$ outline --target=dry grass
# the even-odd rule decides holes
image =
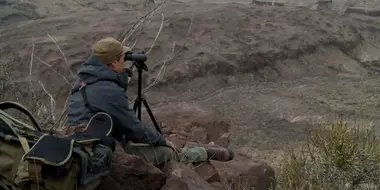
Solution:
[[[12,65],[18,64],[15,60],[16,56],[12,56],[6,61],[0,61],[0,91],[4,93],[0,93],[0,101],[12,101],[17,102],[21,104],[27,108],[36,117],[38,121],[41,125],[45,126],[51,125],[53,121],[52,116],[48,107],[46,103],[46,96],[45,91],[42,90],[33,86],[33,79],[31,79],[31,73],[28,77],[28,80],[23,81],[19,81],[12,77]],[[15,117],[20,119],[24,122],[29,123],[29,119],[25,115],[18,111],[12,109],[8,111]],[[31,98],[24,98],[29,97]]]
[[[293,151],[281,161],[277,176],[279,186],[278,189],[285,190],[294,190],[303,189],[312,190],[359,189],[378,189],[380,180],[380,140],[375,134],[373,126],[363,123],[351,126],[339,119],[334,123],[326,127],[318,127],[312,133],[308,142],[301,148]]]

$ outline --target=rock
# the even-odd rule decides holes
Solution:
[[[164,185],[166,181],[166,177],[164,173],[160,170],[139,157],[133,155],[129,155],[125,153],[119,144],[117,144],[114,154],[112,158],[112,165],[111,174],[105,178],[102,184],[100,189],[116,189],[141,190],[160,189]]]
[[[199,127],[194,127],[196,128],[192,128],[191,133],[191,140],[195,142],[203,143],[207,143],[207,132],[205,128]]]
[[[252,0],[252,4],[259,5],[264,5],[279,6],[284,6],[285,4],[280,2],[270,1],[254,0]]]
[[[214,166],[212,165],[210,161],[206,161],[208,162],[193,164],[193,168],[203,179],[210,183],[218,182],[222,181],[220,179],[220,176],[218,172]]]
[[[346,15],[354,13],[357,14],[361,14],[374,17],[380,17],[380,9],[375,9],[360,7],[348,7],[345,11],[344,15],[345,13]]]
[[[216,142],[217,145],[227,148],[229,146],[230,140],[230,134],[228,133],[224,133]]]
[[[190,139],[193,141],[200,141],[203,143],[208,143],[211,141],[217,141],[224,133],[228,133],[230,126],[230,122],[225,120],[225,118],[218,117],[212,112],[208,110],[204,110],[203,108],[185,108],[182,110],[176,110],[156,113],[158,120],[165,123],[167,128],[166,130],[184,137],[188,135],[189,129],[191,129],[191,135]]]
[[[184,144],[185,146],[186,140],[181,138],[180,136],[176,135],[172,134],[174,135],[172,135],[166,138],[168,139],[168,140],[173,142],[178,148],[183,148]]]
[[[162,132],[166,135],[170,135],[171,133],[171,129],[169,128],[162,128]]]
[[[230,122],[219,118],[212,118],[215,120],[210,120],[209,118],[209,122],[206,122],[201,125],[203,127],[207,130],[208,137],[207,138],[208,141],[217,141],[224,133],[228,133],[229,131],[230,126]]]
[[[182,130],[179,134],[180,136],[187,137],[187,138],[191,136],[191,135],[184,130]]]
[[[264,160],[254,159],[246,155],[240,153],[236,155],[234,160],[228,162],[210,161],[215,167],[218,171],[221,177],[222,183],[232,189],[244,189],[267,190],[272,189],[276,186],[276,182],[275,173],[272,167],[268,165]]]
[[[175,175],[170,175],[167,179],[165,186],[160,190],[190,190],[185,181],[181,180],[181,178]]]
[[[217,189],[206,181],[200,176],[191,168],[181,163],[176,162],[172,161],[167,164],[164,168],[165,173],[169,176],[168,177],[166,183],[163,187],[162,190],[175,190],[179,189],[184,190],[215,190]]]
[[[318,8],[319,4],[315,4],[313,5],[308,9],[315,11],[319,9]]]

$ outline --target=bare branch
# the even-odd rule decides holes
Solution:
[[[160,26],[159,31],[158,31],[156,36],[153,42],[152,43],[152,44],[150,48],[146,53],[146,54],[150,54],[149,53],[152,49],[155,43],[158,38],[158,37],[160,34],[163,27],[164,19],[164,15],[165,14],[161,13],[162,17],[161,25]]]
[[[138,36],[135,41],[131,47],[129,48],[133,49],[137,42],[139,38]]]
[[[66,65],[72,77],[74,78],[75,76],[72,72],[69,65],[68,64],[67,59],[65,55],[58,44],[50,35],[50,34],[47,33],[47,34],[51,40],[55,43],[58,49],[62,55],[64,59]]]
[[[43,84],[39,81],[38,82],[41,86],[44,91],[50,98],[51,110],[52,118],[55,122],[55,117],[53,113],[54,113],[55,109],[56,102],[53,97],[46,89]]]
[[[29,78],[31,84],[31,80],[32,70],[33,64],[34,50],[35,46],[34,39],[34,35],[32,38],[32,49],[31,56],[30,60],[31,58],[30,63]]]
[[[188,40],[188,37],[190,33],[194,19],[194,14],[193,12],[193,16],[185,38],[185,42],[184,42],[179,50],[175,52],[175,41],[173,44],[173,48],[172,52],[169,57],[168,59],[164,60],[159,72],[155,79],[152,83],[142,90],[142,93],[144,93],[146,92],[160,81],[163,77],[166,70],[167,63],[168,63],[172,60],[173,60],[176,55],[178,55],[183,48],[186,44]],[[162,72],[162,76],[161,74]]]
[[[161,67],[159,72],[156,77],[156,78],[152,83],[142,90],[142,93],[145,93],[146,92],[155,85],[163,78],[164,74],[166,71],[166,65],[167,61],[165,59],[164,62]],[[171,54],[170,57],[173,57],[175,49],[175,42],[173,42],[173,49]],[[162,75],[160,74],[163,73]]]
[[[135,38],[135,40],[132,46],[131,45],[131,49],[133,49],[138,41],[141,35],[144,28],[144,25],[143,25],[138,29],[140,30],[136,33],[138,33]]]
[[[32,84],[32,75],[33,61],[35,46],[35,39],[33,35],[32,40],[32,47],[31,58],[30,62],[29,77],[28,75],[31,91],[35,102],[36,100],[37,102],[37,98],[34,92]]]
[[[130,39],[128,38],[133,34],[136,29],[137,28],[143,24],[147,19],[148,18],[150,17],[165,4],[168,0],[165,0],[159,4],[153,9],[146,14],[141,17],[135,22],[131,28],[126,31],[121,35],[123,45],[126,41]]]
[[[54,69],[51,65],[47,63],[38,57],[39,56],[34,55],[36,59],[45,65],[49,67],[56,73],[61,77],[62,77],[65,82],[71,86],[72,86],[72,83],[71,85],[67,78]]]

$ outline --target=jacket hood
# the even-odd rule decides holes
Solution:
[[[80,84],[82,81],[88,84],[94,83],[98,81],[104,80],[111,81],[117,84],[121,87],[125,86],[124,84],[125,82],[121,73],[118,73],[110,69],[104,64],[95,56],[91,55],[87,61],[83,64],[81,66],[78,72],[78,77],[76,81],[75,82],[73,89],[75,91],[80,88]]]

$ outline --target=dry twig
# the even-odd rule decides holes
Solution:
[[[174,41],[173,45],[173,49],[168,59],[164,59],[161,67],[160,70],[157,75],[155,80],[145,88],[142,90],[142,94],[146,93],[146,92],[161,81],[166,71],[167,64],[173,60],[182,50],[183,48],[187,43],[194,20],[195,16],[193,12],[193,16],[185,38],[185,41],[177,51],[175,51],[175,47],[176,45]],[[133,105],[133,103],[137,98],[137,96],[130,100],[129,104],[132,105]],[[161,31],[160,29],[159,32]],[[158,36],[157,34],[156,36]]]
[[[75,76],[72,72],[69,65],[68,64],[67,59],[65,55],[58,44],[54,39],[54,38],[51,37],[50,34],[47,33],[48,37],[55,43],[58,49],[62,55],[64,59],[66,65],[72,77],[74,78]]]
[[[124,45],[125,43],[125,42],[129,40],[130,36],[134,33],[136,29],[145,23],[148,18],[149,18],[165,4],[168,0],[165,0],[159,4],[153,9],[146,14],[141,17],[134,23],[132,27],[124,32],[121,36],[122,40],[121,40]]]
[[[52,95],[47,91],[43,84],[39,81],[38,82],[41,86],[44,91],[50,98],[51,110],[51,114],[53,115],[51,115],[53,120],[55,120],[55,118],[54,114],[56,102]]]
[[[70,84],[70,83],[67,78],[54,69],[51,65],[44,61],[40,58],[38,56],[34,55],[35,58],[42,63],[50,68],[51,68],[52,72],[53,71],[61,77],[62,77],[65,82],[72,87],[74,85]]]
[[[33,61],[35,46],[35,39],[33,35],[32,40],[32,47],[31,58],[30,63],[29,76],[28,76],[31,90],[33,98],[34,98],[34,101],[37,101],[37,98],[34,92],[32,84],[32,75]],[[38,107],[38,104],[37,105]]]
[[[150,48],[146,53],[146,54],[150,54],[149,53],[152,49],[162,30],[164,21],[164,15],[165,14],[161,13],[162,17],[161,24],[158,32],[157,33],[157,34],[153,42],[152,43],[151,47]]]
[[[175,53],[175,41],[173,44],[173,50],[168,59],[164,60],[159,72],[156,78],[152,83],[142,90],[143,95],[146,92],[160,81],[163,77],[165,73],[167,64],[168,63],[173,60],[176,55],[178,55],[186,44],[188,40],[188,37],[190,33],[194,19],[194,14],[193,12],[193,16],[189,27],[185,38],[185,41],[179,49]],[[162,72],[162,76],[161,74]]]

